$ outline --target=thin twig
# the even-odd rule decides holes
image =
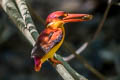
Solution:
[[[33,46],[35,44],[35,40],[37,40],[38,35],[39,35],[36,29],[35,30],[35,26],[31,25],[33,26],[28,26],[28,28],[26,23],[30,23],[25,21],[29,21],[25,19],[27,18],[27,19],[31,19],[30,22],[32,21],[32,20],[29,14],[23,14],[25,12],[21,12],[21,10],[24,8],[21,9],[19,9],[21,13],[22,15],[22,17],[20,14],[18,10],[17,9],[17,8],[14,3],[13,0],[2,0],[2,4],[1,2],[2,7],[4,10],[14,22],[17,26],[20,31],[28,38],[32,38],[28,40],[32,41],[31,42]],[[64,67],[63,65],[59,64],[55,66],[55,67],[59,74],[63,74],[63,73],[66,75],[60,75],[62,76],[64,80],[69,80],[67,79],[72,80],[76,80],[78,79],[74,79]],[[24,11],[28,13],[30,13],[27,11],[29,10],[25,8],[26,9],[22,11]],[[83,79],[79,78],[79,80],[86,80],[86,78]],[[33,37],[28,37],[28,35],[31,36]],[[34,29],[33,31],[31,30]],[[26,32],[27,30],[27,34]],[[66,65],[65,63],[64,65]],[[28,17],[29,15],[29,18]]]
[[[88,42],[85,42],[80,48],[75,51],[76,54],[78,55],[84,51],[88,45]],[[75,55],[73,54],[70,55],[66,57],[63,57],[64,62],[65,61],[69,61],[73,59],[74,57],[75,59]],[[66,41],[65,44],[67,43]]]
[[[108,0],[108,4],[106,9],[104,13],[104,15],[99,25],[98,24],[98,28],[95,33],[95,34],[92,39],[93,42],[99,34],[102,28],[107,17],[107,16],[112,4],[112,0]]]

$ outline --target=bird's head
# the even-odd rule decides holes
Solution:
[[[63,11],[58,11],[54,12],[48,15],[48,16],[46,20],[47,27],[51,27],[55,28],[55,27],[59,27],[59,25],[62,25],[69,22],[76,22],[87,21],[91,19],[92,19],[92,15],[86,14],[73,14],[67,13]],[[51,26],[51,25],[52,25],[53,26]]]

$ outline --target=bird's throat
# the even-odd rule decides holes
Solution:
[[[62,21],[55,21],[51,22],[46,26],[53,29],[58,28],[64,27],[63,26],[64,22]]]

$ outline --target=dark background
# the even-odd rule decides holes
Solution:
[[[40,72],[35,72],[33,68],[34,68],[34,64],[33,61],[30,56],[32,47],[26,39],[16,27],[10,19],[1,8],[0,10],[0,80],[62,80],[62,79],[51,65],[49,62],[45,62]],[[28,2],[31,7],[32,7],[35,12],[45,20],[45,19],[49,13],[56,11],[61,10],[72,13],[86,13],[91,14],[95,17],[90,21],[77,23],[71,23],[65,24],[66,33],[66,37],[65,40],[70,42],[75,49],[77,49],[86,41],[92,39],[93,36],[100,22],[103,17],[104,12],[107,6],[107,0],[32,0]],[[97,37],[86,50],[81,53],[81,56],[88,60],[89,64],[90,64],[100,72],[111,80],[120,80],[120,19],[120,6],[113,4],[110,9],[108,16],[100,33]],[[75,58],[74,60],[69,61],[69,64],[79,73],[86,77],[90,80],[99,80],[99,78],[98,78],[81,64],[79,60]],[[43,24],[35,19],[33,15],[32,17],[36,25],[39,32],[43,29],[44,29]],[[63,56],[70,54],[70,52],[68,51],[62,46],[58,52],[57,53]],[[120,1],[114,0],[114,3],[118,3]]]

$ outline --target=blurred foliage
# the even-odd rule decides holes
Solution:
[[[8,16],[6,15],[2,9],[0,9],[0,80],[62,80],[62,79],[58,74],[51,66],[48,62],[44,63],[42,69],[39,73],[36,73],[33,69],[33,62],[30,57],[30,55],[32,47],[24,37],[15,26]],[[82,13],[86,13],[93,14],[94,16],[93,20],[86,22],[65,24],[66,34],[66,40],[72,43],[72,46],[76,49],[80,47],[84,42],[92,38],[102,18],[102,17],[107,5],[107,0],[51,0],[53,1],[47,0],[29,0],[32,2],[29,2],[30,6],[35,10],[37,14],[43,18],[45,20],[48,14],[54,11],[58,10],[62,10],[67,12]],[[81,55],[85,57],[91,65],[111,80],[119,80],[120,76],[120,47],[120,36],[119,38],[120,32],[120,26],[119,28],[120,23],[119,18],[120,20],[120,6],[115,5],[113,4],[110,10],[109,14],[102,30],[97,38]],[[86,68],[76,59],[74,59],[69,62],[71,66],[77,70],[80,74],[82,74],[90,80],[98,80],[90,71],[86,70]],[[62,46],[58,53],[60,53],[60,55],[66,56],[70,54],[66,49]],[[35,23],[40,33],[41,29],[38,27],[43,25],[39,22],[35,20],[34,16],[32,16]]]

